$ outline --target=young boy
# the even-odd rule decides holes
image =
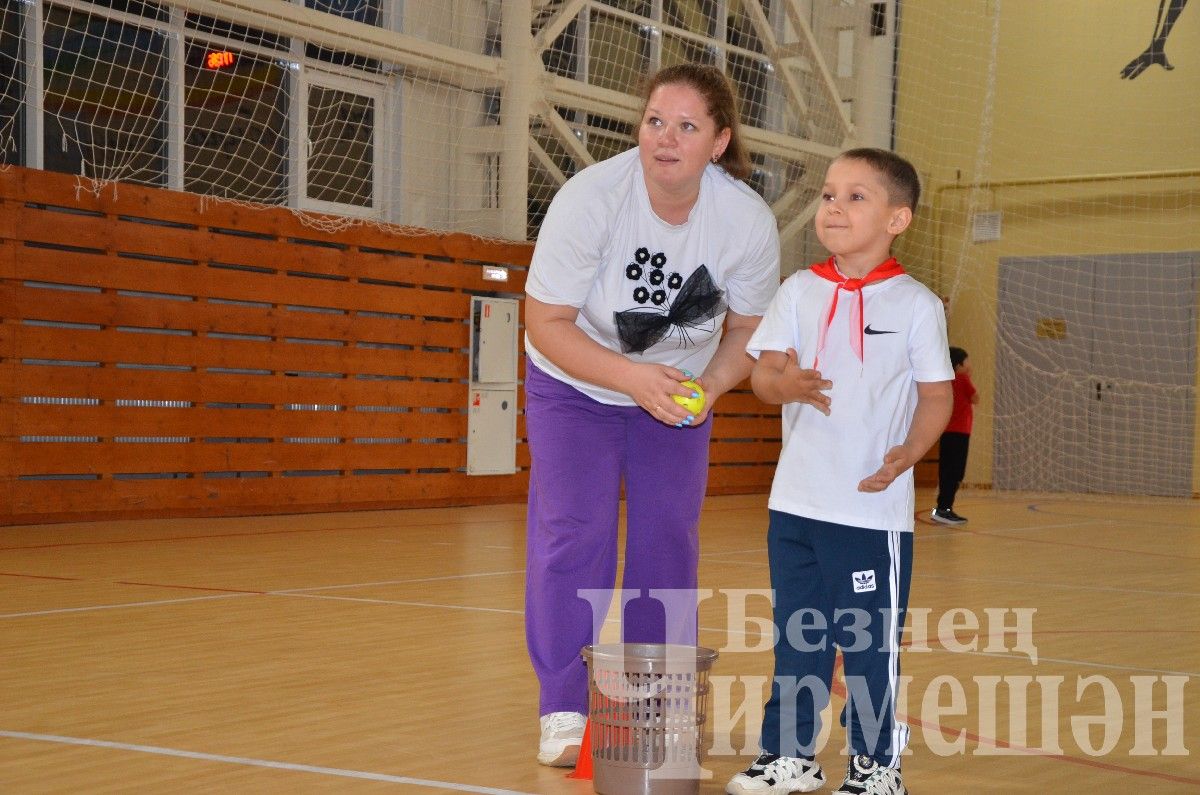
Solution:
[[[949,349],[950,360],[955,374],[953,384],[953,406],[950,420],[940,438],[938,460],[938,490],[935,508],[931,515],[932,521],[948,525],[958,525],[966,523],[967,519],[953,511],[954,500],[964,476],[973,422],[973,406],[979,402],[979,395],[971,379],[971,369],[966,350],[952,345]]]
[[[768,551],[779,639],[775,649],[775,678],[764,715],[758,760],[728,783],[729,795],[806,793],[822,787],[825,777],[815,757],[820,712],[828,704],[837,646],[842,649],[848,697],[842,716],[851,755],[839,793],[906,794],[898,766],[909,732],[895,715],[898,655],[911,575],[914,490],[911,469],[941,434],[951,411],[951,371],[942,304],[937,296],[905,273],[890,253],[892,241],[909,226],[921,187],[914,167],[896,154],[880,149],[854,149],[840,155],[829,166],[815,223],[818,238],[834,256],[786,279],[746,348],[758,360],[751,376],[755,393],[767,403],[782,404],[783,445],[769,500]]]

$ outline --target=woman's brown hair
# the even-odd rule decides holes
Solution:
[[[736,179],[745,180],[750,176],[752,168],[747,149],[740,133],[740,125],[736,94],[728,78],[716,67],[701,64],[685,63],[663,68],[646,79],[643,91],[643,116],[651,94],[662,85],[684,84],[696,90],[704,100],[709,115],[716,124],[718,132],[729,128],[730,136],[728,145],[715,163]]]

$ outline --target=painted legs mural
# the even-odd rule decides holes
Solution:
[[[1148,47],[1121,70],[1122,79],[1135,79],[1152,65],[1157,64],[1170,71],[1174,68],[1167,59],[1165,53],[1166,40],[1180,13],[1189,0],[1159,0],[1158,14],[1156,20],[1154,35]]]

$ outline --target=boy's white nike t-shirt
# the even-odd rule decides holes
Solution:
[[[858,492],[858,483],[879,469],[888,450],[905,441],[917,402],[916,382],[952,381],[943,307],[937,296],[909,275],[900,275],[863,287],[863,361],[859,360],[851,346],[850,313],[859,296],[843,290],[828,328],[818,370],[832,382],[830,416],[807,404],[789,403],[782,406],[783,444],[769,499],[770,509],[837,524],[892,531],[913,531],[915,498],[911,468],[880,493]],[[817,352],[817,340],[837,284],[802,270],[786,279],[746,348],[757,359],[763,351],[797,350],[799,366],[811,369]]]

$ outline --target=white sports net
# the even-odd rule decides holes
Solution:
[[[751,181],[788,221],[803,212],[830,157],[852,138],[836,79],[825,62],[836,29],[814,24],[814,11],[803,3],[544,0],[527,4],[484,0],[57,0],[5,3],[0,31],[0,133],[3,161],[74,174],[93,190],[118,181],[160,185],[240,202],[292,208],[313,224],[337,227],[356,222],[468,233],[520,241],[533,237],[556,188],[580,168],[632,146],[640,104],[640,80],[657,67],[689,60],[721,65],[737,85],[756,171]],[[862,28],[861,14],[841,14],[838,21]]]
[[[557,187],[579,169],[631,146],[639,109],[638,80],[658,66],[697,60],[720,65],[737,85],[755,171],[751,180],[779,217],[787,271],[823,256],[809,223],[829,157],[851,144],[893,147],[916,163],[925,183],[918,219],[897,250],[910,272],[949,298],[951,342],[967,349],[982,394],[966,481],[1012,489],[1188,495],[1200,492],[1195,417],[1200,158],[1200,11],[1185,0],[1109,0],[1067,5],[1009,0],[887,0],[234,0],[6,0],[0,20],[0,162],[73,173],[91,190],[125,181],[193,191],[253,206],[285,206],[323,228],[360,224],[453,231],[504,239],[531,239]]]
[[[1180,0],[1063,4],[1008,2],[902,4],[896,147],[919,165],[925,177],[924,222],[900,244],[906,261],[929,263],[928,284],[949,298],[950,342],[967,350],[983,400],[977,411],[966,481],[1010,489],[1087,493],[1192,496],[1200,491],[1196,422],[1197,302],[1200,285],[1200,137],[1194,133],[1200,120],[1200,8]]]

